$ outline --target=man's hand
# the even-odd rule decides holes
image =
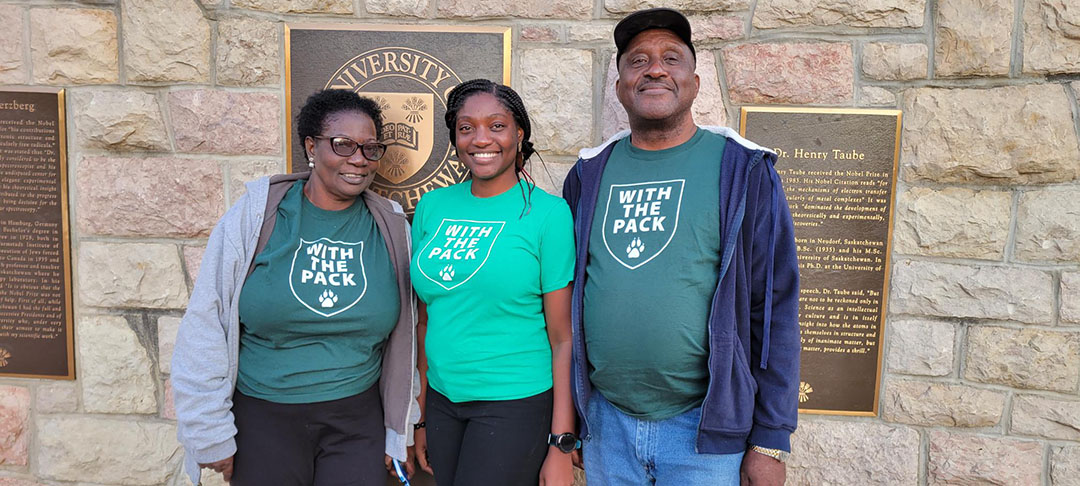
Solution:
[[[222,474],[225,482],[231,481],[233,470],[233,460],[234,456],[231,456],[225,459],[211,463],[201,463],[198,465],[202,468],[208,468],[214,471]]]
[[[769,456],[751,450],[747,450],[743,459],[740,472],[741,486],[782,486],[786,478],[786,469],[785,464]]]
[[[583,453],[581,449],[579,448],[570,453],[573,465],[578,468],[584,470]]]

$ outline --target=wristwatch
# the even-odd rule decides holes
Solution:
[[[755,452],[768,456],[782,463],[786,463],[790,455],[789,452],[778,449],[767,448],[755,445],[751,445],[750,449]]]
[[[569,453],[581,447],[581,442],[575,434],[571,433],[553,434],[549,433],[547,443],[550,446],[554,446],[564,453]]]

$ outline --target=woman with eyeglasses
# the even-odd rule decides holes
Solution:
[[[385,480],[384,455],[408,462],[406,447],[420,414],[413,392],[415,376],[415,300],[409,280],[409,227],[402,207],[368,190],[386,148],[381,142],[382,116],[377,103],[346,90],[325,90],[310,96],[297,117],[297,129],[311,171],[259,179],[247,184],[247,191],[217,224],[209,239],[197,280],[176,340],[171,377],[178,421],[178,436],[185,449],[186,470],[196,485],[203,467],[220,473],[234,485],[381,485]]]

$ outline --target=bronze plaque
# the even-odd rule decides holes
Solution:
[[[70,265],[64,101],[63,90],[21,90],[17,91],[0,91],[0,376],[66,379],[74,379]]]
[[[286,60],[289,131],[289,165],[291,172],[308,170],[301,143],[293,127],[297,115],[309,95],[321,89],[349,89],[376,100],[383,109],[383,142],[389,146],[372,187],[377,192],[400,203],[410,216],[422,193],[462,181],[467,177],[467,169],[454,154],[444,122],[447,93],[461,82],[476,78],[485,78],[508,85],[510,77],[510,27],[401,26],[387,25],[348,26],[338,25],[291,25],[286,27]]]
[[[800,412],[851,415],[877,415],[882,353],[881,344],[888,291],[890,243],[902,113],[896,110],[768,108],[742,108],[741,127],[743,136],[778,153],[776,168],[782,179],[794,222],[801,281],[799,319],[802,334]]]

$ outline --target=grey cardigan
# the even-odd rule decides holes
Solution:
[[[250,271],[253,258],[265,245],[275,223],[277,206],[294,182],[309,177],[307,172],[260,178],[247,184],[247,191],[220,220],[211,233],[189,303],[178,332],[172,359],[171,378],[178,424],[178,438],[185,450],[185,469],[195,485],[200,483],[201,472],[198,464],[216,462],[236,453],[234,418],[231,410],[236,381],[239,346],[239,327],[238,305],[241,288]],[[416,303],[409,277],[410,229],[401,205],[365,190],[361,196],[373,215],[390,253],[390,260],[396,272],[401,305],[399,319],[385,346],[379,386],[382,398],[386,431],[386,454],[403,461],[406,457],[406,448],[412,441],[413,424],[419,420],[419,406],[415,399],[420,389],[416,367]]]

